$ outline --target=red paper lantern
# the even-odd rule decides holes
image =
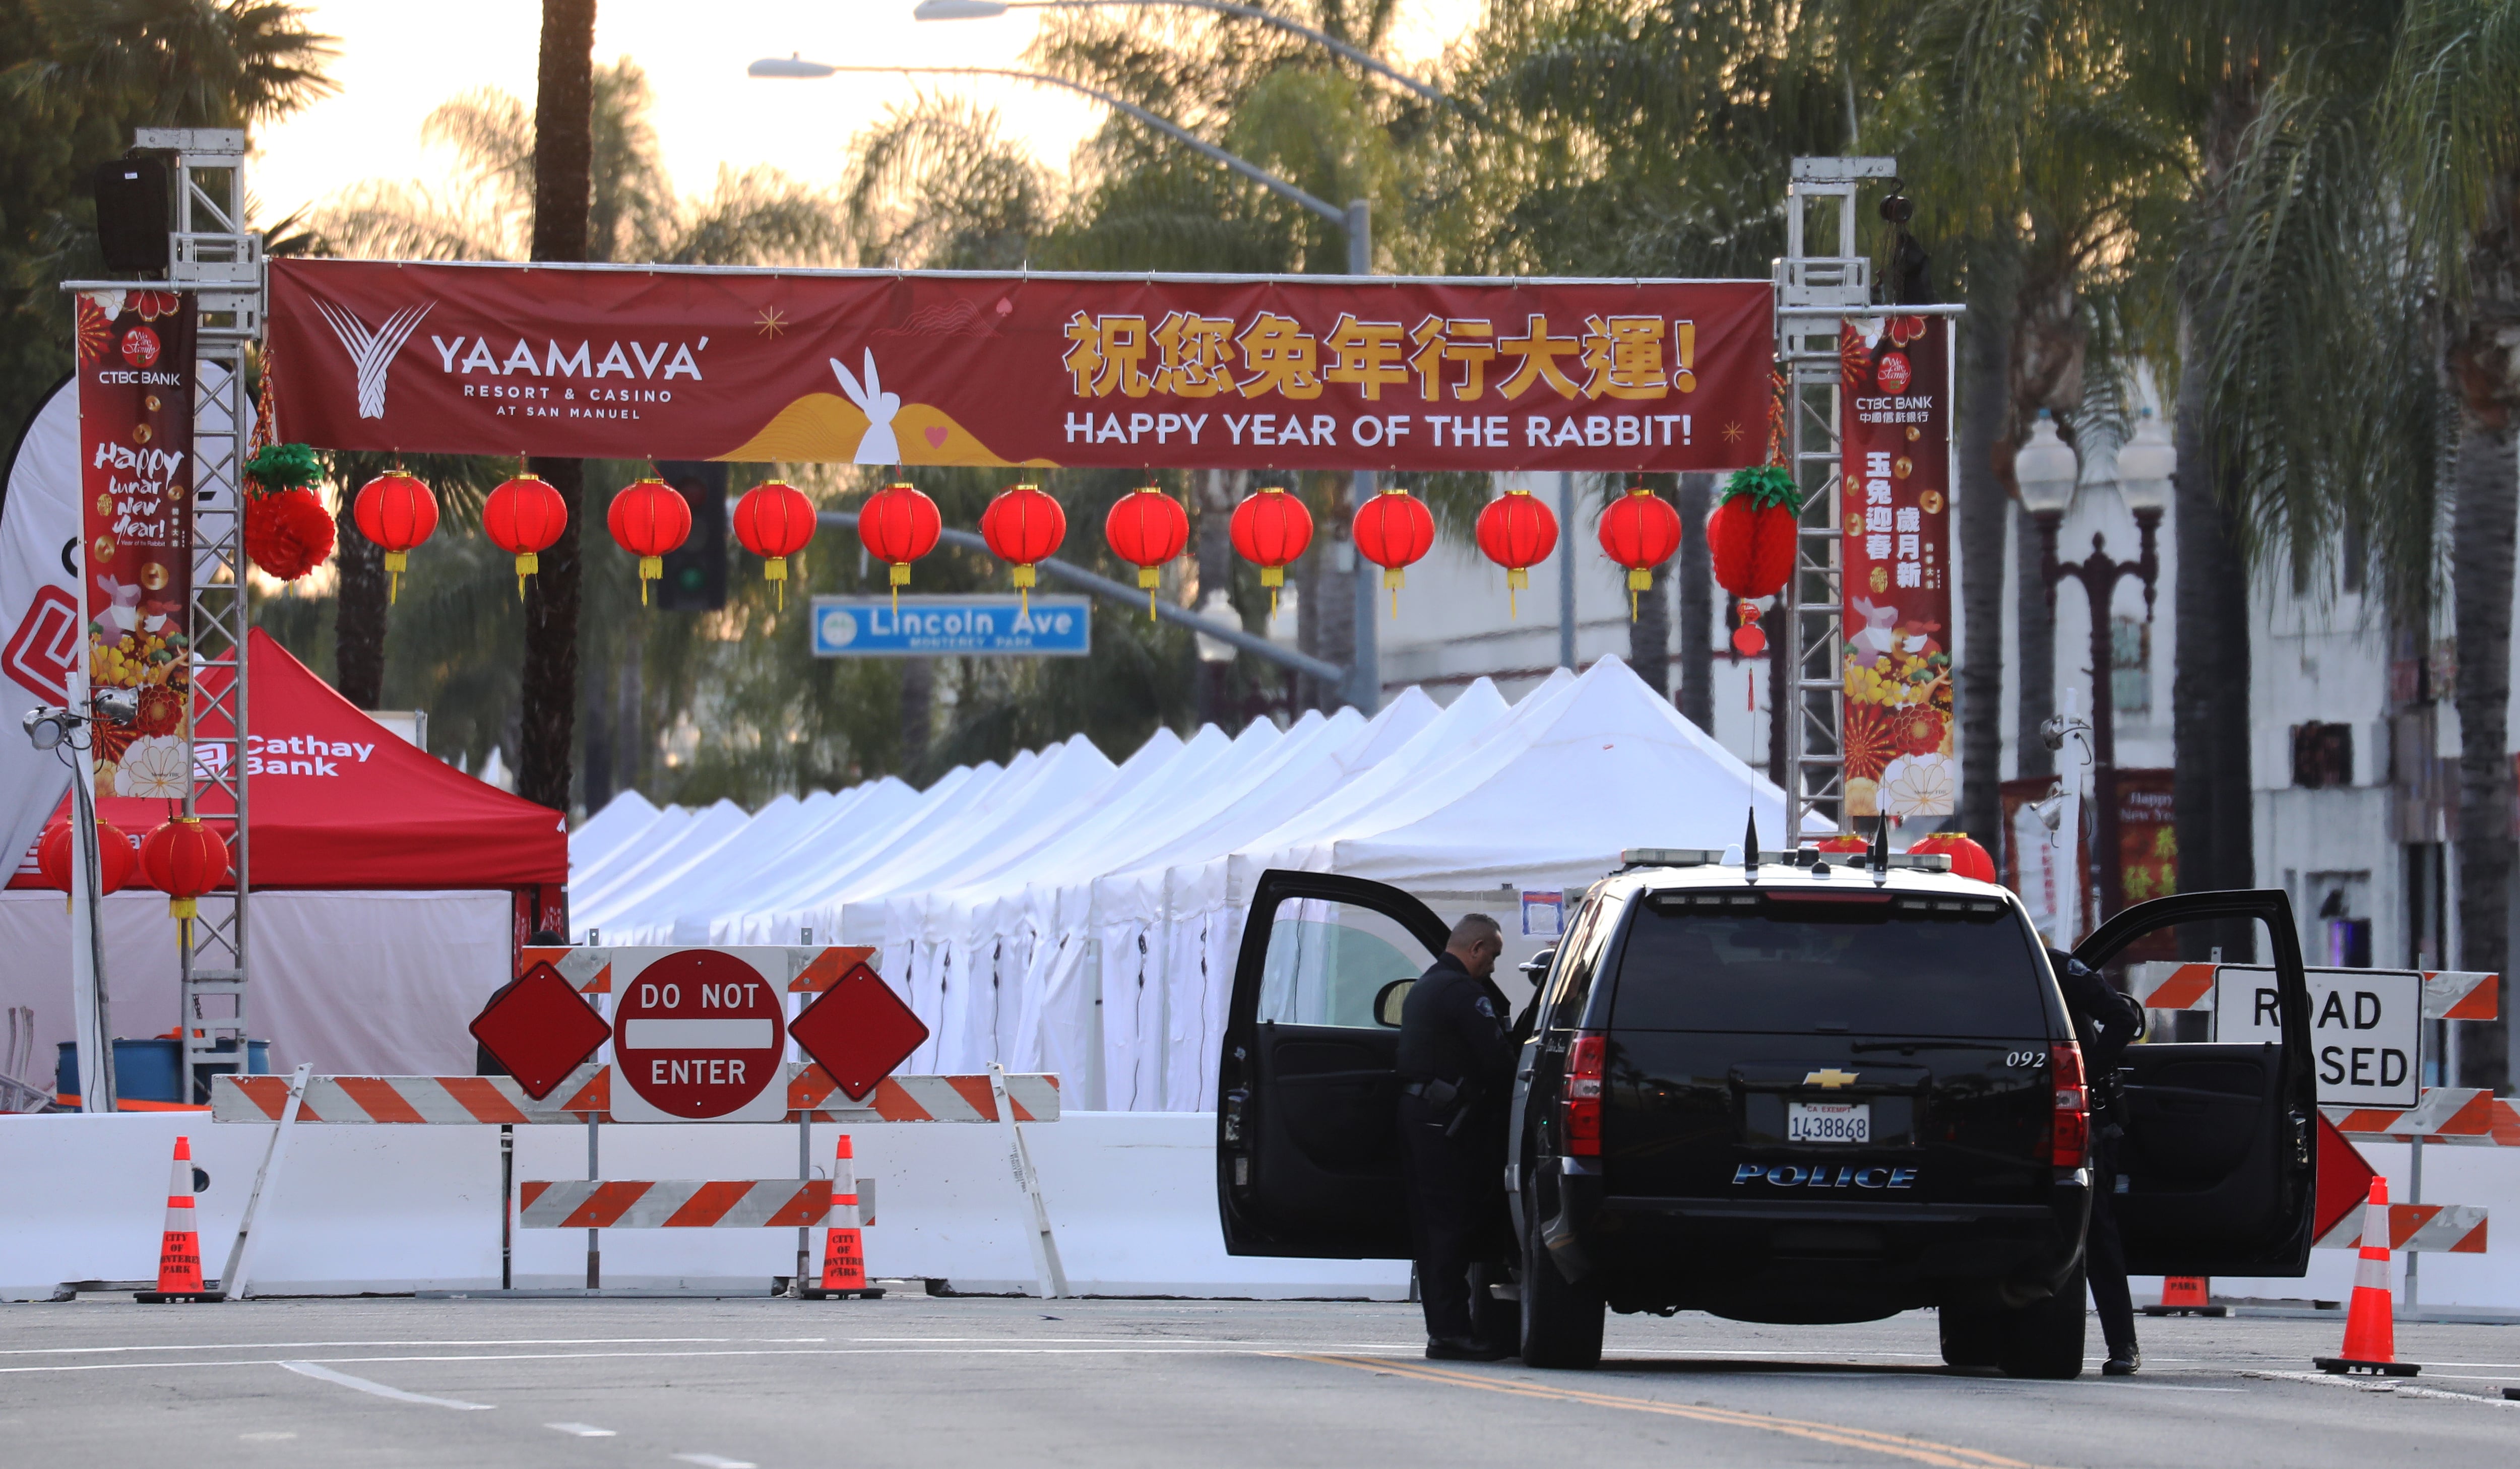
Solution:
[[[538,571],[538,553],[553,544],[567,527],[567,507],[557,489],[529,472],[510,478],[493,490],[483,505],[482,519],[484,531],[494,544],[515,556],[520,597],[523,591],[523,578]]]
[[[189,923],[197,913],[197,898],[226,882],[232,869],[228,844],[196,817],[175,817],[152,831],[139,848],[139,867],[148,885],[170,895],[169,913],[181,926],[183,945],[189,949]]]
[[[1528,568],[1551,556],[1559,534],[1553,512],[1525,489],[1511,489],[1482,509],[1475,525],[1475,538],[1483,556],[1507,569],[1510,616],[1518,615],[1514,594],[1529,587]]]
[[[1683,527],[1677,510],[1646,487],[1638,484],[1605,511],[1598,525],[1598,541],[1606,556],[1628,569],[1627,586],[1631,593],[1632,621],[1639,613],[1639,594],[1650,588],[1652,569],[1670,558],[1678,549]]]
[[[319,495],[303,486],[250,495],[248,500],[244,537],[248,559],[256,567],[281,580],[292,581],[307,575],[332,553],[337,529]]]
[[[1766,598],[1780,590],[1791,573],[1798,525],[1796,512],[1780,505],[1758,506],[1745,496],[1727,500],[1710,514],[1707,525],[1710,556],[1716,582],[1738,599]]]
[[[1799,491],[1789,470],[1773,465],[1735,471],[1727,482],[1725,497],[1707,521],[1710,556],[1716,581],[1737,599],[1760,599],[1781,590],[1792,572],[1798,534]]]
[[[407,569],[407,553],[428,539],[437,525],[439,511],[433,495],[420,479],[399,469],[375,477],[360,489],[353,503],[354,521],[364,537],[384,550],[383,564],[389,575],[389,603],[397,598],[400,575]]]
[[[638,568],[642,604],[648,603],[648,583],[662,576],[661,556],[680,548],[689,538],[693,521],[689,504],[679,491],[657,479],[642,478],[614,495],[608,512],[608,529],[618,546],[640,557]]]
[[[941,534],[941,518],[934,502],[908,483],[896,483],[871,496],[859,512],[858,530],[862,544],[872,556],[890,564],[889,580],[897,606],[898,589],[909,583],[912,562],[932,551]]]
[[[1397,592],[1405,586],[1405,568],[1426,555],[1434,539],[1434,521],[1426,507],[1404,489],[1392,488],[1370,498],[1357,512],[1351,531],[1359,554],[1384,569],[1383,584],[1391,593],[1393,615],[1397,616]]]
[[[1261,584],[1271,591],[1271,617],[1276,616],[1278,593],[1284,583],[1283,568],[1306,551],[1315,531],[1312,515],[1300,498],[1279,486],[1264,486],[1236,506],[1229,524],[1229,535],[1238,556],[1260,567]]]
[[[1846,854],[1861,855],[1869,852],[1869,843],[1860,835],[1842,833],[1822,839],[1817,844],[1817,850],[1825,854]]]
[[[1986,848],[1963,833],[1947,831],[1927,836],[1912,844],[1909,850],[1912,854],[1931,855],[1937,853],[1949,855],[1954,875],[1991,883],[2000,880],[1994,862]]]
[[[1034,485],[1020,484],[1005,490],[986,507],[979,521],[981,534],[992,553],[1012,565],[1012,582],[1023,596],[1028,608],[1028,591],[1037,584],[1035,565],[1055,553],[1063,542],[1066,525],[1064,512],[1057,501]]]
[[[753,487],[739,500],[732,518],[734,531],[744,549],[765,561],[765,579],[778,585],[779,605],[784,609],[785,585],[788,577],[788,557],[802,550],[818,530],[816,506],[804,493],[781,481],[772,480]]]
[[[138,865],[138,854],[127,836],[112,824],[100,819],[96,823],[100,876],[100,894],[112,894],[127,883]],[[54,822],[45,828],[37,847],[37,868],[47,886],[68,893],[71,884],[73,856],[71,827],[67,820]]]
[[[1188,543],[1189,523],[1184,507],[1153,485],[1116,499],[1105,519],[1106,542],[1116,556],[1139,567],[1138,584],[1148,592],[1150,621],[1154,618],[1160,565],[1180,555]]]

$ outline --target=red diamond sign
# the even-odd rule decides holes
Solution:
[[[542,1100],[610,1037],[611,1028],[550,962],[541,960],[494,997],[469,1026],[470,1033],[505,1067],[531,1098]]]
[[[804,1050],[852,1101],[860,1101],[930,1036],[927,1028],[872,969],[858,962],[789,1024],[789,1033]]]

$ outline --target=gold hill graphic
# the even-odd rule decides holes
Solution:
[[[736,462],[854,462],[858,446],[871,424],[867,415],[846,397],[817,391],[791,401],[748,440],[716,458]],[[1013,467],[941,410],[922,403],[909,403],[900,408],[892,423],[902,465]],[[1025,467],[1056,467],[1055,462],[1039,459],[1023,462]]]

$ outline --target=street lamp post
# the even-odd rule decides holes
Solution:
[[[2120,451],[2118,487],[2138,527],[2138,558],[2122,562],[2107,554],[2104,534],[2094,533],[2090,556],[2078,562],[2060,561],[2056,549],[2058,527],[2073,485],[2067,480],[2062,502],[2046,508],[2033,504],[2041,540],[2041,571],[2051,601],[2059,584],[2069,578],[2082,583],[2089,604],[2092,672],[2092,844],[2100,922],[2124,907],[2124,864],[2120,848],[2120,816],[2115,779],[2113,601],[2118,584],[2127,577],[2138,578],[2143,589],[2147,626],[2152,620],[2158,582],[2157,531],[2166,504],[2175,452],[2147,410],[2134,439]],[[2031,448],[2025,448],[2015,464],[2024,466],[2055,431],[2044,412]],[[2026,504],[2033,502],[2031,470],[2024,467],[2017,471]],[[2043,498],[2053,498],[2052,487],[2042,485]]]
[[[1119,6],[1134,8],[1160,5],[1198,9],[1249,19],[1303,37],[1369,71],[1391,80],[1432,103],[1450,106],[1453,100],[1436,88],[1395,68],[1375,57],[1320,30],[1251,5],[1226,0],[922,0],[914,9],[914,19],[923,22],[997,18],[1011,10],[1080,9]]]
[[[1141,107],[1100,89],[1058,75],[998,67],[834,65],[812,62],[792,54],[788,58],[765,58],[751,63],[746,73],[759,78],[816,79],[840,74],[881,74],[992,76],[1064,88],[1101,102],[1335,224],[1345,237],[1349,275],[1372,275],[1371,201],[1354,200],[1343,209]],[[1376,582],[1360,556],[1355,579],[1354,650],[1349,668],[1348,700],[1368,715],[1378,709],[1380,685],[1374,609]],[[922,18],[949,19],[996,13],[997,0],[954,0],[952,14]],[[1352,495],[1360,506],[1374,491],[1372,470],[1356,470],[1352,478]],[[1071,0],[1075,3],[1137,3],[1133,0]],[[1209,8],[1243,10],[1219,0]],[[1167,3],[1206,4],[1206,0],[1163,0]]]

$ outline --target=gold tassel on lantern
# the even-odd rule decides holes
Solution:
[[[1160,577],[1159,568],[1152,566],[1141,566],[1138,572],[1138,583],[1148,595],[1148,613],[1150,622],[1157,620],[1157,593]]]
[[[1518,603],[1516,595],[1518,591],[1528,589],[1529,583],[1527,568],[1508,568],[1508,578],[1509,612],[1509,620],[1518,620]]]
[[[1282,566],[1268,566],[1260,569],[1260,583],[1269,590],[1271,599],[1270,609],[1270,618],[1274,621],[1279,609],[1279,596],[1284,580]]]
[[[1652,574],[1650,568],[1633,567],[1628,572],[1627,584],[1631,595],[1631,622],[1638,620],[1640,615],[1640,594],[1651,588]]]

